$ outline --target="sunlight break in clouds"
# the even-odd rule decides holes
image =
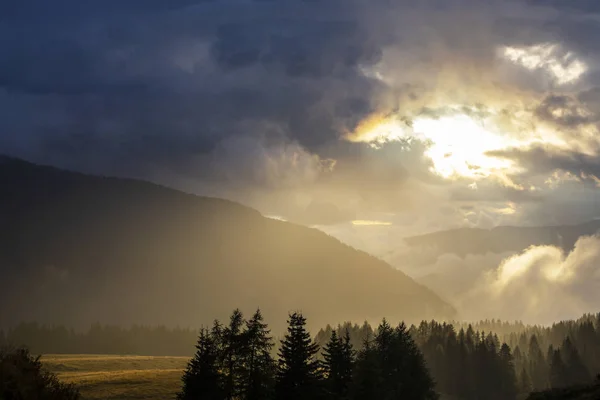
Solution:
[[[555,79],[557,84],[562,85],[576,82],[588,69],[587,65],[583,62],[576,58],[574,54],[570,52],[560,55],[558,46],[553,44],[542,44],[533,46],[520,48],[514,47],[505,47],[502,51],[502,55],[513,63],[520,65],[530,70],[544,70],[551,74]]]
[[[358,226],[390,226],[393,224],[392,223],[384,221],[372,220],[353,220],[351,225]]]
[[[509,160],[496,158],[485,154],[491,151],[518,145],[522,143],[511,138],[492,126],[486,126],[485,121],[479,121],[461,111],[457,111],[450,114],[438,117],[418,116],[410,123],[392,117],[372,116],[361,123],[356,130],[346,137],[351,141],[371,143],[375,147],[382,145],[387,142],[415,139],[423,141],[428,147],[424,154],[433,162],[432,172],[446,178],[462,177],[473,178],[486,178],[495,172],[510,170],[514,164]]]

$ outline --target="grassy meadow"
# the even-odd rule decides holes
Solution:
[[[167,357],[96,355],[46,355],[41,358],[47,369],[57,374],[60,379],[66,382],[75,384],[79,387],[84,400],[107,399],[111,400],[144,399],[152,400],[157,399],[173,399],[180,386],[182,372],[188,362],[188,357]]]

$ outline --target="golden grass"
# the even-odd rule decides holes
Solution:
[[[189,358],[183,357],[165,357],[94,355],[47,355],[42,357],[42,361],[47,369],[55,373],[63,381],[76,384],[80,389],[83,399],[89,400],[102,399],[114,400],[121,399],[172,399],[180,388],[182,372]]]

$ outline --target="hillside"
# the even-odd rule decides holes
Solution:
[[[472,254],[501,253],[511,251],[519,252],[533,245],[552,245],[561,247],[566,251],[571,250],[579,237],[596,234],[600,228],[600,220],[595,220],[584,224],[542,227],[514,227],[506,226],[489,229],[469,228],[463,228],[436,232],[423,235],[405,238],[405,242],[411,247],[431,249],[439,254],[452,253],[462,257]]]
[[[142,181],[89,176],[2,157],[0,161],[0,261],[0,325],[13,324],[24,319],[83,327],[93,322],[128,324],[132,323],[195,326],[208,323],[214,318],[225,318],[234,307],[241,306],[246,312],[260,305],[269,321],[285,321],[288,310],[301,309],[314,327],[337,321],[375,319],[383,317],[411,320],[453,316],[454,311],[435,294],[384,262],[347,246],[320,231],[263,217],[256,211],[229,201],[195,196]]]

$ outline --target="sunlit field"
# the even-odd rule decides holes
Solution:
[[[188,358],[184,357],[163,357],[96,355],[45,355],[42,359],[47,369],[57,374],[60,379],[67,382],[76,384],[80,389],[83,399],[172,399],[180,388],[181,376],[187,362]]]

